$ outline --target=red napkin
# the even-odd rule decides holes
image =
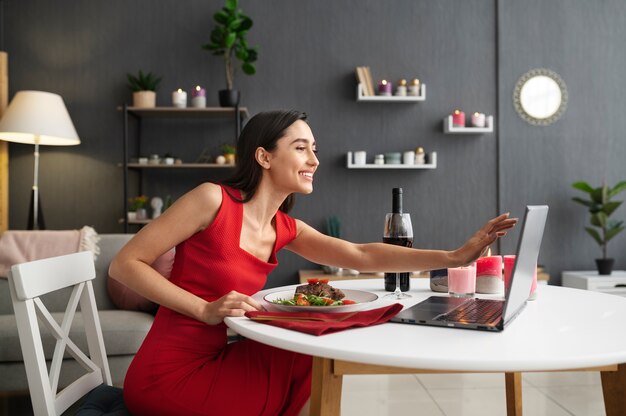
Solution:
[[[340,331],[351,328],[363,327],[385,323],[402,310],[403,306],[399,302],[385,307],[371,310],[356,312],[333,313],[311,312],[280,312],[250,311],[245,314],[248,318],[254,319],[262,323],[319,336]],[[328,321],[303,320],[307,318],[320,318]],[[295,320],[288,320],[292,318]]]

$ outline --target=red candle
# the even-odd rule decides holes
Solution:
[[[480,276],[495,276],[501,279],[502,277],[502,256],[487,256],[478,258],[476,264],[477,269],[476,272],[477,277]]]
[[[492,256],[488,255],[488,256],[478,258],[476,262],[477,271],[476,272],[476,292],[481,293],[491,294],[498,293],[502,293],[502,256]]]
[[[465,114],[464,112],[459,110],[455,110],[452,115],[452,121],[454,126],[457,127],[465,127]]]

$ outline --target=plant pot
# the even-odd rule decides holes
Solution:
[[[240,92],[237,90],[231,90],[227,89],[218,91],[219,97],[219,103],[221,107],[234,107],[239,104],[240,96]]]
[[[235,154],[225,154],[222,156],[224,156],[226,163],[226,164],[233,165],[235,164]]]
[[[611,275],[614,263],[614,259],[612,258],[607,258],[605,259],[595,259],[599,275]]]
[[[138,208],[136,211],[136,220],[138,220],[139,221],[148,219],[147,212],[148,211],[144,208]]]
[[[156,107],[156,93],[153,91],[138,91],[133,93],[133,107],[142,108],[152,108]]]

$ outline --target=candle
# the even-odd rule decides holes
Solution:
[[[454,297],[474,297],[476,286],[476,264],[472,263],[471,265],[463,267],[448,268],[448,286],[449,294]]]
[[[420,165],[426,164],[425,163],[425,152],[423,147],[418,147],[415,152],[415,164]]]
[[[419,79],[413,79],[408,87],[407,95],[411,96],[419,96],[420,94],[420,83]]]
[[[181,89],[179,88],[178,90],[173,92],[172,95],[172,102],[174,107],[181,108],[185,108],[187,105],[187,93]]]
[[[504,255],[504,286],[505,294],[510,285],[511,275],[515,263],[516,255]],[[535,267],[534,273],[529,296],[529,300],[533,300],[536,299],[537,275],[537,268]]]
[[[457,127],[465,127],[465,113],[459,110],[455,110],[452,115],[452,121],[454,126]]]
[[[407,82],[405,79],[401,79],[397,87],[395,95],[398,96],[406,96],[407,94]]]
[[[476,112],[472,114],[471,118],[471,122],[472,126],[477,127],[485,127],[485,114]]]
[[[502,293],[502,256],[488,256],[490,255],[477,259],[476,264],[476,291],[479,293]]]
[[[206,90],[200,87],[201,86],[196,86],[192,91],[192,98],[191,103],[192,107],[197,108],[202,108],[206,107]]]
[[[392,84],[389,82],[383,79],[380,83],[378,87],[378,95],[383,96],[391,96],[392,90]]]

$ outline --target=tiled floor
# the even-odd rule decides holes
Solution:
[[[492,374],[466,374],[444,375],[427,374],[429,375],[375,375],[344,376],[341,416],[397,416],[408,415],[431,416],[504,416],[506,412],[504,382],[504,375]],[[605,414],[599,373],[582,372],[570,373],[531,373],[523,375],[523,416],[601,416]],[[26,396],[20,398],[16,397],[0,406],[0,416],[24,416],[32,414],[29,400]]]
[[[393,415],[448,416],[502,416],[506,414],[504,375],[492,374],[464,374],[448,375],[424,374],[422,375],[400,375],[344,376],[344,382],[341,412],[342,416],[362,416],[366,415],[379,416]],[[573,372],[571,373],[531,373],[523,375],[523,415],[528,416],[600,416],[605,414],[599,372]]]

